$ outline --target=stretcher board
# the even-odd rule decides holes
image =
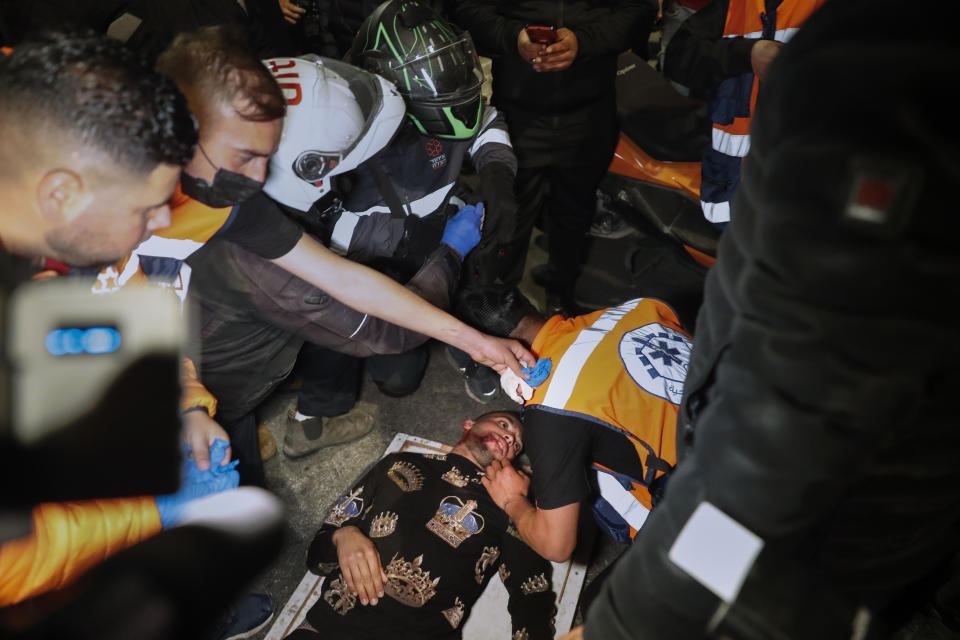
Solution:
[[[507,606],[508,594],[498,575],[494,575],[480,598],[474,606],[463,628],[463,640],[503,640],[511,637],[512,631]],[[564,563],[553,562],[552,584],[557,597],[557,613],[555,617],[556,636],[560,637],[570,629],[587,567],[583,562],[572,560]],[[278,614],[265,640],[282,640],[302,623],[307,612],[320,597],[324,578],[307,571],[305,575],[282,610]],[[452,447],[437,442],[398,432],[383,455],[396,452],[447,453]]]

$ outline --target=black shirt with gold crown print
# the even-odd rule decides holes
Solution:
[[[395,453],[385,457],[334,505],[307,552],[309,570],[328,576],[321,589],[321,597],[307,615],[308,622],[326,638],[460,639],[462,625],[492,576],[498,573],[509,593],[509,614],[512,618],[513,640],[554,638],[555,595],[551,587],[551,565],[521,540],[509,517],[494,503],[480,481],[484,472],[468,459],[456,454]],[[341,526],[356,526],[376,544],[387,579],[383,597],[376,606],[362,606],[356,596],[350,593],[337,565],[337,552],[331,536]]]

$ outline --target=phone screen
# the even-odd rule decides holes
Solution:
[[[559,38],[556,31],[553,27],[539,26],[530,26],[525,29],[531,42],[542,44],[551,44],[557,41]]]

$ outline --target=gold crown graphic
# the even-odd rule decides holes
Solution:
[[[502,563],[499,568],[498,571],[501,581],[505,583],[509,576],[510,576],[510,572],[505,563]]]
[[[484,524],[484,518],[478,513],[473,513],[477,506],[477,502],[471,499],[465,503],[459,498],[455,496],[447,496],[441,503],[434,517],[425,524],[427,528],[456,549],[466,539],[482,531]]]
[[[498,547],[487,547],[485,546],[481,555],[475,565],[475,579],[478,584],[482,584],[484,577],[485,571],[496,561],[500,554]]]
[[[394,554],[393,558],[386,568],[387,580],[384,584],[384,592],[391,597],[405,605],[420,608],[436,593],[436,585],[439,581],[440,577],[430,580],[430,571],[425,571],[420,567],[423,559],[422,554],[409,563],[398,554]]]
[[[460,598],[456,596],[454,606],[442,611],[442,613],[453,629],[457,629],[463,619],[464,611],[464,605]]]
[[[423,487],[424,476],[418,468],[409,462],[399,461],[393,464],[387,474],[390,479],[405,492],[411,492],[419,490]]]
[[[469,482],[468,477],[462,474],[455,466],[441,476],[443,480],[457,487],[465,487]]]
[[[530,595],[536,593],[544,592],[548,590],[550,586],[543,573],[542,573],[530,578],[521,585],[521,590],[524,595]]]
[[[395,531],[398,519],[398,515],[389,511],[385,511],[373,518],[370,525],[369,534],[370,538],[379,538],[387,536],[391,534]]]
[[[330,588],[323,595],[324,600],[340,615],[344,615],[349,611],[355,607],[358,595],[352,594],[341,576],[330,583]]]
[[[332,508],[324,523],[338,527],[342,525],[345,521],[358,515],[362,509],[363,500],[358,497],[363,491],[362,486],[355,489],[348,495],[341,498],[336,505]]]
[[[529,640],[530,636],[529,637],[529,633],[525,628],[521,628],[515,632],[511,637],[511,640]]]

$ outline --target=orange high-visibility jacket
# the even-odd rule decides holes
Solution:
[[[752,115],[755,110],[759,81],[752,73],[724,80],[713,94],[709,109],[712,122],[712,149],[705,154],[702,167],[701,204],[705,217],[716,224],[730,221],[730,201],[739,179],[741,159],[747,155],[750,147],[749,129]],[[783,43],[788,42],[803,23],[826,0],[782,0],[773,15],[765,18],[765,0],[730,0],[728,8],[722,38],[768,39]]]
[[[11,605],[40,594],[64,587],[90,568],[116,553],[160,532],[162,528],[156,501],[153,497],[140,497],[40,504],[32,510],[33,530],[32,535],[0,545],[0,607]]]
[[[682,397],[691,346],[690,336],[684,331],[672,309],[660,300],[642,298],[629,301],[616,307],[565,320],[559,316],[552,317],[537,334],[531,349],[541,358],[552,358],[553,368],[547,380],[536,388],[526,406],[557,413],[579,416],[624,434],[633,444],[645,470],[644,478],[630,478],[617,469],[608,469],[594,462],[601,495],[631,527],[631,539],[645,519],[651,507],[650,483],[668,471],[676,462],[675,434],[678,405]],[[624,482],[632,487],[628,490],[622,488]]]

